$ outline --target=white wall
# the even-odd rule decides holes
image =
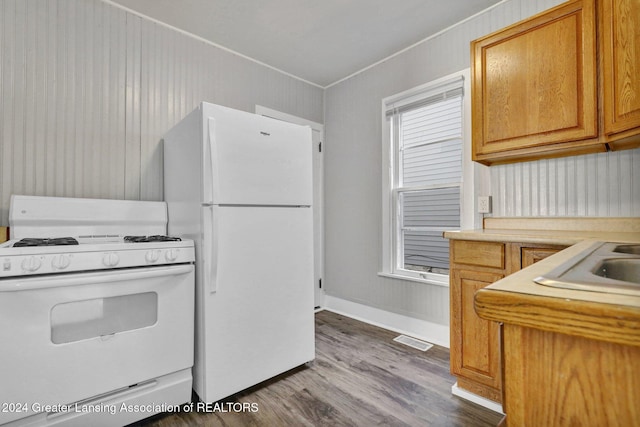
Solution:
[[[446,326],[449,321],[449,288],[387,278],[378,276],[381,264],[381,99],[469,67],[470,61],[469,44],[472,40],[559,4],[562,0],[508,0],[427,40],[420,44],[365,71],[328,88],[325,94],[325,246],[325,288],[327,295]],[[590,175],[587,186],[602,185],[590,169],[581,175],[571,172],[576,168],[585,168],[593,159],[584,160],[557,160],[534,164],[511,165],[491,168],[494,202],[501,215],[569,215],[573,214],[598,215],[622,213],[615,205],[614,196],[606,200],[603,195],[619,187],[613,174],[606,181],[605,188],[598,189],[598,209],[571,207],[582,202],[572,202],[566,196],[572,182],[578,184],[581,198],[595,191],[577,183],[581,176]],[[636,150],[612,155],[606,154],[596,162],[615,164],[618,160],[625,165],[618,173],[633,172],[626,181],[636,183],[631,192],[627,189],[618,197],[635,197],[635,209],[628,214],[637,215],[639,170]],[[546,180],[546,168],[556,174],[552,186],[548,186],[548,206],[536,210],[531,205],[524,209],[510,206],[521,202],[513,194],[522,193],[526,203],[537,204],[544,196],[529,197],[530,189],[544,187]],[[531,177],[523,181],[519,176]]]
[[[0,5],[0,225],[7,225],[9,194],[160,200],[163,194],[161,136],[202,99],[252,112],[256,104],[325,124],[325,187],[326,273],[323,283],[328,295],[444,325],[449,323],[448,288],[379,277],[381,246],[381,99],[468,67],[469,41],[558,4],[562,0],[509,0],[327,90],[317,88],[98,0],[1,0]],[[561,159],[490,168],[496,215],[638,215],[639,150],[589,156],[581,160]],[[625,184],[611,191],[620,178]],[[605,166],[607,179],[600,179]]]
[[[323,90],[161,25],[98,0],[1,0],[0,6],[0,224],[6,226],[10,194],[153,200],[162,200],[162,152],[160,142],[163,134],[201,101],[208,101],[251,112],[257,104],[317,122],[323,122]]]
[[[623,216],[640,216],[640,149],[576,156],[530,162],[496,166],[490,168],[493,198],[494,216]]]

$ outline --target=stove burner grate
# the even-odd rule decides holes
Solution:
[[[74,238],[70,237],[62,237],[60,238],[24,238],[13,244],[13,247],[24,247],[47,246],[74,245],[78,245],[78,241]]]
[[[159,235],[154,235],[152,236],[125,236],[124,239],[125,242],[137,243],[156,242],[182,241],[180,237],[174,237]]]

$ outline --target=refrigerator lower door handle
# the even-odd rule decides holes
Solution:
[[[218,224],[216,212],[217,206],[209,205],[204,208],[209,211],[209,216],[205,218],[203,245],[203,264],[205,271],[205,286],[209,286],[209,293],[216,293],[217,289],[217,275],[218,253],[217,236],[218,238],[217,227]]]

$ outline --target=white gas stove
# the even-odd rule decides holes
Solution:
[[[115,200],[63,198],[13,195],[11,199],[10,216],[10,232],[13,239],[0,245],[0,278],[41,274],[50,274],[188,263],[193,263],[195,259],[192,241],[165,235],[168,221],[166,204],[162,202],[147,202]]]
[[[161,235],[142,236],[92,235],[88,236],[14,239],[0,245],[0,278],[5,277],[65,273],[124,268],[190,263],[194,261],[193,241]]]
[[[12,196],[9,216],[11,240],[0,245],[0,340],[3,350],[0,360],[0,402],[13,402],[16,410],[0,412],[0,426],[114,426],[125,425],[160,412],[173,410],[191,399],[194,334],[194,248],[193,241],[167,235],[167,208],[165,202],[152,202],[21,196]],[[140,411],[122,410],[132,405],[144,409]]]

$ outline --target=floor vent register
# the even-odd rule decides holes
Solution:
[[[426,351],[434,345],[408,336],[404,335],[400,335],[393,340],[411,347],[422,351]]]

